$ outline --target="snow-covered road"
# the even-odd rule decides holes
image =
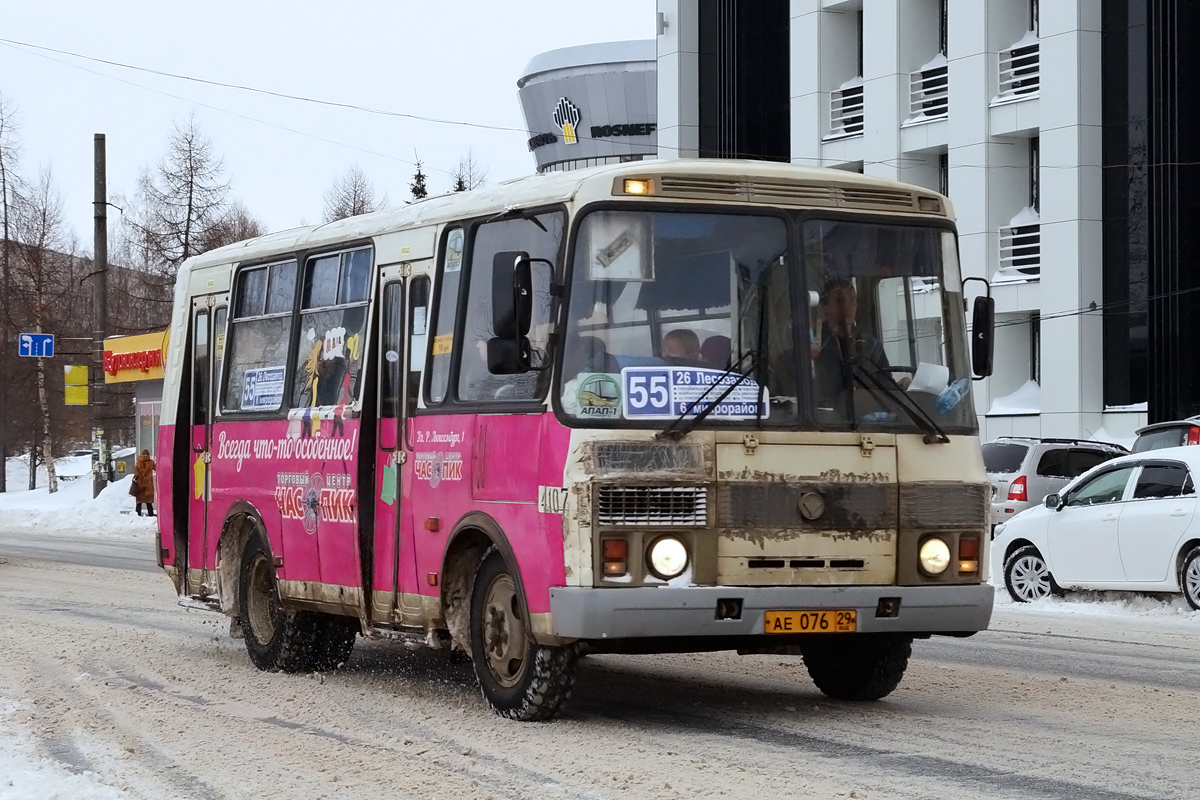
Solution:
[[[152,523],[128,514],[130,502],[119,484],[92,502],[89,489],[70,484],[58,495],[10,493],[0,503],[0,800],[98,798],[675,798],[1182,798],[1200,795],[1200,615],[1175,602],[1122,594],[1078,595],[1018,607],[999,592],[992,629],[969,639],[918,640],[907,676],[895,693],[877,704],[831,702],[813,687],[799,657],[735,655],[593,656],[583,660],[576,692],[563,718],[548,724],[514,724],[491,715],[480,698],[469,666],[436,653],[410,652],[398,642],[361,640],[345,668],[323,676],[267,674],[254,669],[222,616],[178,607],[169,580],[153,566]]]
[[[946,797],[1081,798],[1188,797],[1200,790],[1199,620],[1165,606],[1122,608],[1120,600],[1049,604],[1037,609],[1000,604],[993,630],[970,639],[917,642],[910,671],[898,690],[881,704],[833,703],[814,690],[799,658],[722,654],[587,658],[566,717],[545,725],[501,721],[485,709],[468,666],[389,642],[362,642],[346,668],[326,676],[265,674],[254,669],[218,615],[179,608],[166,576],[146,571],[48,563],[5,554],[0,563],[0,797],[375,798]]]

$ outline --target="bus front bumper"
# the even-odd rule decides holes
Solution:
[[[764,614],[768,611],[801,610],[856,610],[859,633],[968,634],[987,629],[995,597],[995,588],[987,584],[976,585],[933,586],[763,587],[646,587],[612,588],[558,587],[549,589],[553,634],[566,639],[602,640],[655,637],[751,636],[764,635]],[[736,606],[741,600],[738,618],[719,618]]]

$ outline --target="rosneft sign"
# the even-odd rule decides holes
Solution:
[[[579,108],[566,97],[560,97],[552,115],[553,122],[561,132],[562,138],[551,132],[541,133],[530,138],[527,143],[530,151],[562,141],[566,145],[574,145],[579,143],[579,133],[582,114]],[[627,137],[650,136],[658,129],[656,123],[651,122],[592,125],[587,128],[590,139],[597,140],[618,137]]]
[[[565,97],[560,97],[553,114],[553,120],[562,132],[564,143],[569,145],[578,143],[576,128],[581,118],[580,110]]]
[[[590,126],[590,134],[593,139],[627,136],[648,136],[654,133],[657,128],[656,123],[630,123],[628,124],[620,124],[596,126]]]

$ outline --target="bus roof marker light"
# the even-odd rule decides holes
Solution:
[[[652,194],[652,181],[645,179],[624,179],[623,190],[625,194],[634,195],[647,195]]]

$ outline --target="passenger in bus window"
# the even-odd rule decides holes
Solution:
[[[724,369],[730,367],[731,347],[731,341],[728,336],[720,335],[714,335],[706,338],[700,348],[700,358],[707,364],[713,367]]]
[[[699,361],[701,357],[700,352],[700,343],[699,338],[695,331],[683,328],[677,328],[666,333],[663,338],[661,351],[664,358],[674,358],[692,361]]]

